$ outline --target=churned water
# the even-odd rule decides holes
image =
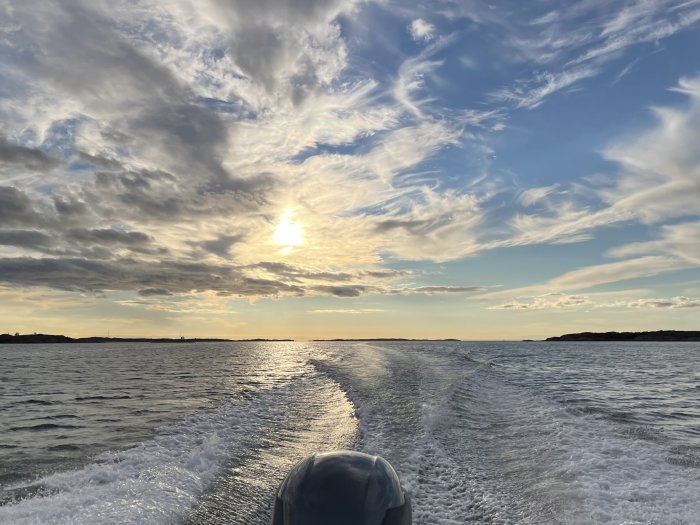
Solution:
[[[191,344],[5,345],[0,350],[0,524],[268,524],[276,486],[294,463],[311,452],[350,448],[383,455],[393,464],[413,498],[414,524],[598,523],[653,524],[700,523],[700,343],[499,343],[461,342],[328,343],[221,343]]]

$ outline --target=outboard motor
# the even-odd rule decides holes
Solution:
[[[412,521],[412,510],[409,496],[402,488],[397,474],[388,462],[380,457],[352,451],[312,454],[293,467],[281,484],[276,497],[272,525],[410,525]]]

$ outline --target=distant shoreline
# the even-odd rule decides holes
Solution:
[[[586,332],[567,334],[561,336],[549,337],[544,341],[636,341],[641,342],[645,341],[654,342],[696,342],[700,341],[700,331],[688,331],[660,330],[658,331],[630,332]]]
[[[79,344],[88,343],[191,343],[214,342],[293,342],[293,339],[266,339],[262,338],[246,339],[199,338],[127,338],[105,337],[94,337],[74,338],[62,335],[40,334],[28,334],[22,335],[0,334],[0,344],[42,344],[75,343]]]

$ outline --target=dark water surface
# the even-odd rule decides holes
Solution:
[[[700,523],[700,343],[405,343],[222,343],[187,344],[3,345],[0,354],[0,524],[142,523],[147,524],[268,524],[275,488],[289,467],[310,452],[351,447],[387,457],[413,496],[415,524],[508,523]]]

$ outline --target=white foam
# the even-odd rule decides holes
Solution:
[[[251,403],[224,406],[192,416],[178,424],[164,429],[153,439],[128,450],[101,454],[95,462],[78,471],[59,473],[40,479],[38,483],[58,492],[45,497],[36,497],[0,508],[0,523],[18,525],[137,523],[166,524],[177,522],[229,462],[234,446],[239,448],[256,437],[259,430],[261,414],[284,410],[284,403],[280,402],[287,393],[283,390],[271,390],[262,394]]]
[[[240,516],[252,515],[269,519],[268,505],[281,478],[294,463],[308,453],[336,448],[350,448],[356,439],[357,422],[353,415],[353,408],[338,385],[322,376],[302,360],[297,360],[291,373],[284,372],[242,399],[210,410],[199,412],[174,425],[162,428],[154,438],[124,451],[104,453],[80,470],[53,474],[32,483],[45,487],[44,496],[38,495],[0,508],[0,525],[144,524],[153,525],[180,523],[193,513],[207,515],[207,505],[200,509],[199,504],[207,497],[219,498],[219,488],[237,487],[223,496],[227,508],[216,508],[225,515],[227,523],[251,523]]]
[[[497,371],[478,362],[435,352],[433,348],[421,350],[403,344],[400,349],[345,346],[313,365],[339,382],[359,409],[363,447],[389,458],[413,497],[415,525],[460,524],[467,522],[508,523],[539,523],[684,524],[697,523],[700,512],[700,470],[667,462],[670,452],[666,445],[626,436],[615,423],[584,414],[576,414],[525,389],[503,382]],[[376,364],[386,361],[386,369],[378,370]],[[374,363],[368,373],[365,362]]]

